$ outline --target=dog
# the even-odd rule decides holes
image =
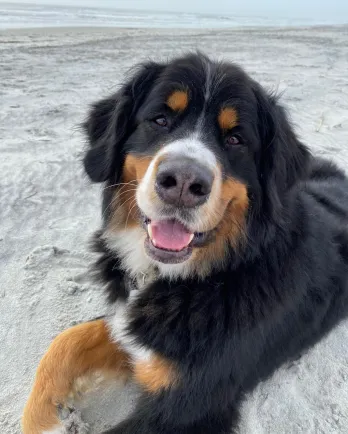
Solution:
[[[148,62],[140,65],[119,91],[93,105],[84,126],[89,144],[82,163],[92,182],[103,183],[103,225],[94,238],[94,247],[99,253],[95,269],[106,290],[111,308],[111,315],[69,328],[55,339],[39,365],[32,391],[25,408],[22,423],[24,434],[65,433],[56,408],[66,406],[69,398],[90,375],[134,380],[141,387],[141,395],[132,415],[107,434],[215,434],[237,432],[239,423],[239,407],[246,394],[283,364],[299,357],[348,315],[348,181],[346,175],[330,161],[316,158],[298,138],[279,99],[266,91],[240,68],[232,63],[214,61],[201,53],[190,53],[165,63]]]

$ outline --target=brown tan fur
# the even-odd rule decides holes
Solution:
[[[218,117],[218,121],[219,125],[222,130],[229,130],[236,127],[238,124],[238,115],[237,111],[233,108],[229,107],[226,107],[221,110]]]
[[[125,159],[120,187],[117,187],[112,202],[112,217],[109,224],[112,229],[116,230],[130,228],[139,225],[137,217],[136,194],[136,188],[144,176],[152,160],[152,157],[136,156],[137,155],[128,154]]]
[[[58,405],[67,406],[68,400],[85,391],[86,385],[93,386],[100,381],[115,378],[122,380],[132,379],[149,392],[155,393],[176,384],[178,380],[174,365],[170,362],[157,355],[147,362],[139,362],[134,365],[129,355],[111,340],[106,323],[102,320],[97,320],[73,327],[58,335],[51,345],[39,364],[31,393],[25,407],[22,419],[23,434],[40,434],[46,430],[51,430],[60,424],[56,410]],[[90,377],[93,381],[89,384]]]
[[[123,170],[122,179],[123,177],[123,182],[135,181],[140,182],[144,176],[152,160],[152,157],[137,156],[132,154],[128,154],[125,159]]]
[[[184,111],[187,108],[189,100],[188,92],[184,90],[176,90],[169,96],[166,102],[167,106],[173,110],[173,111],[180,112]]]
[[[100,372],[106,377],[114,376],[125,379],[131,375],[131,371],[127,354],[115,345],[110,339],[106,324],[102,319],[73,327],[60,334],[52,343],[39,364],[31,393],[24,410],[22,421],[23,434],[39,434],[43,431],[52,429],[59,424],[56,406],[60,405],[64,406],[72,393],[76,393],[78,384],[81,378]]]
[[[220,220],[216,227],[213,242],[202,248],[198,248],[194,252],[191,260],[193,265],[198,273],[203,276],[207,274],[215,264],[216,266],[223,264],[226,256],[226,252],[228,245],[237,248],[245,239],[245,223],[249,202],[246,186],[238,180],[231,178],[227,178],[222,184],[221,191],[218,203],[218,207],[212,213],[212,219],[218,215]],[[216,225],[211,223],[213,228]]]
[[[155,393],[163,389],[167,389],[174,386],[178,383],[178,377],[174,365],[170,362],[157,355],[153,356],[149,362],[140,362],[135,365],[134,370],[134,375],[136,382],[143,386],[143,388],[150,392]]]

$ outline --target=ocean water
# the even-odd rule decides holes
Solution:
[[[148,12],[133,10],[122,10],[106,8],[77,7],[0,3],[0,29],[40,27],[70,27],[81,26],[139,28],[228,28],[242,26],[290,26],[324,24],[333,24],[332,21],[288,18],[284,17],[276,18],[232,16],[205,15],[189,13],[174,13]],[[342,23],[348,20],[342,18]],[[335,23],[340,24],[339,18]]]

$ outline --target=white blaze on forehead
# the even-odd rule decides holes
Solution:
[[[212,75],[211,66],[209,62],[206,65],[206,73],[205,92],[204,94],[205,106],[210,97],[211,88],[212,80]]]

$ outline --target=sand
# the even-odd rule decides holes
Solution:
[[[149,58],[163,59],[190,49],[199,48],[216,57],[239,62],[254,77],[270,89],[278,89],[290,110],[299,133],[316,153],[335,159],[348,170],[348,27],[319,27],[310,29],[245,29],[229,31],[169,30],[73,29],[12,30],[0,33],[0,274],[0,432],[4,434],[20,433],[19,422],[22,409],[30,389],[37,364],[50,342],[59,332],[76,323],[102,314],[105,310],[103,295],[99,288],[91,282],[87,269],[94,256],[88,252],[88,239],[100,222],[100,186],[91,185],[83,174],[80,163],[84,142],[78,126],[86,112],[88,104],[115,89],[125,73],[135,62]],[[267,434],[294,433],[319,434],[348,433],[348,322],[344,322],[295,364],[283,367],[268,381],[258,387],[244,405],[241,434]],[[124,417],[134,404],[137,392],[134,386],[121,387],[113,384],[106,392],[97,391],[80,404],[83,418],[91,424],[91,433],[97,434],[106,426]]]

